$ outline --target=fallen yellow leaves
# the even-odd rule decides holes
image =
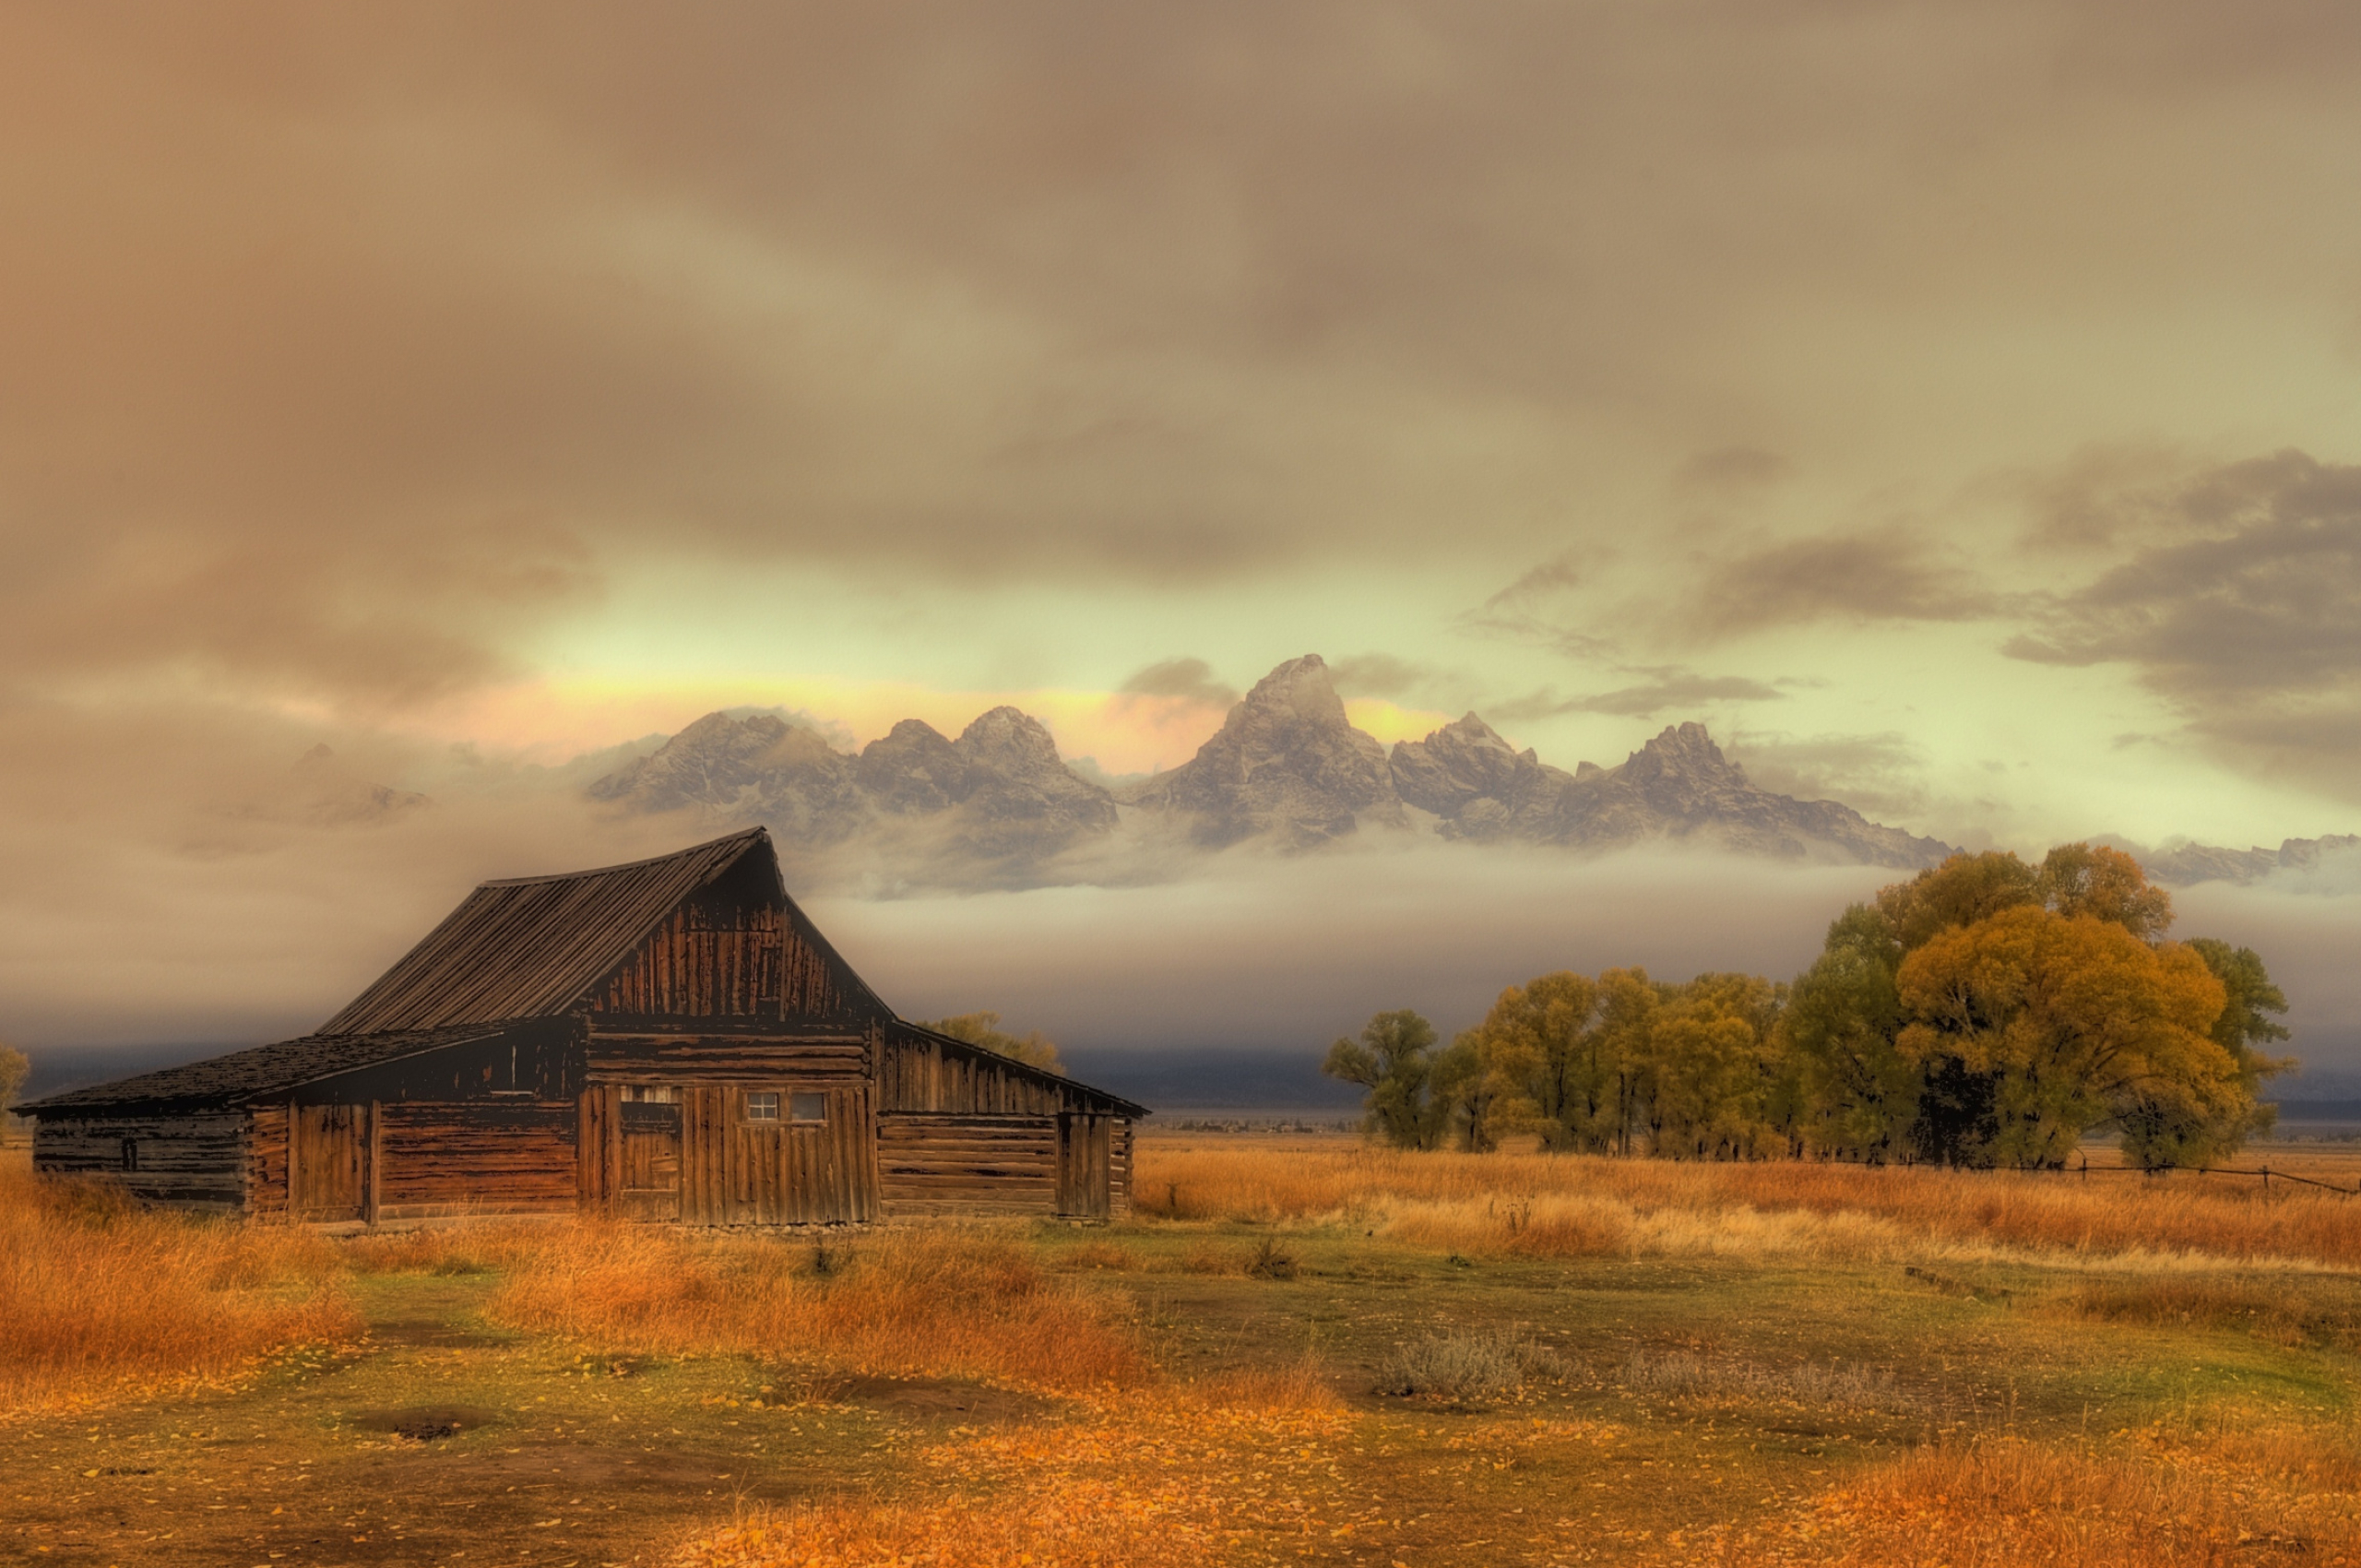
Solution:
[[[1353,1419],[1340,1412],[1191,1408],[1125,1401],[1101,1404],[1078,1421],[965,1437],[925,1452],[920,1462],[952,1490],[938,1501],[913,1507],[848,1502],[749,1517],[695,1542],[681,1558],[682,1568],[1001,1568],[1019,1562],[1044,1568],[1142,1568],[1275,1560],[1311,1539],[1335,1539],[1354,1527],[1322,1507]]]

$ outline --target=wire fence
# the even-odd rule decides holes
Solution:
[[[2202,1178],[2217,1176],[2235,1179],[2259,1179],[2267,1194],[2274,1182],[2310,1187],[2345,1196],[2361,1195],[2361,1185],[2351,1186],[2261,1166],[2254,1168],[2189,1166],[2168,1163],[2152,1167],[2133,1165],[2093,1165],[2084,1153],[2076,1166],[2064,1166],[2004,1168],[2014,1173],[2087,1179],[2094,1175],[2129,1175],[2158,1180],[2178,1171]],[[1824,1163],[1843,1163],[1868,1166],[1894,1163],[1833,1155],[1809,1157]]]

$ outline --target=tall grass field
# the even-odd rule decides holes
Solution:
[[[101,1189],[36,1182],[18,1159],[0,1181],[0,1555],[56,1562],[639,1562],[692,1565],[1399,1563],[2272,1564],[2361,1562],[2361,1198],[2226,1177],[2043,1174],[1382,1151],[1346,1135],[1145,1134],[1133,1218],[1098,1229],[1003,1222],[785,1234],[497,1221],[344,1238],[142,1210]],[[2346,1157],[2329,1146],[2265,1155],[2279,1169],[2350,1182]]]

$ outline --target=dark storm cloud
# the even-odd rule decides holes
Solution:
[[[1947,559],[1940,544],[1902,526],[1872,532],[1826,535],[1784,541],[1718,562],[1710,569],[1693,605],[1682,613],[1689,632],[1707,638],[1822,621],[1955,621],[1990,614],[1998,602],[1968,569]]]
[[[1666,708],[1688,708],[1709,703],[1730,702],[1752,703],[1781,700],[1784,695],[1770,685],[1749,678],[1729,676],[1710,677],[1681,671],[1667,673],[1648,683],[1568,700],[1559,708],[1563,712],[1586,712],[1631,717],[1650,717]]]
[[[2149,547],[2047,606],[2036,628],[2007,645],[2011,657],[2063,666],[2130,661],[2167,695],[2200,701],[2314,694],[2344,689],[2361,671],[2361,468],[2327,465],[2294,451],[2200,475],[2181,488],[2168,516],[2179,539]]]
[[[1128,678],[1119,689],[1123,693],[1142,695],[1180,697],[1225,707],[1240,700],[1237,689],[1216,680],[1207,662],[1197,658],[1176,658],[1145,667]]]
[[[2028,630],[2004,646],[2011,658],[2055,665],[2128,664],[2153,688],[2184,708],[2198,732],[2315,767],[2346,763],[2361,754],[2361,467],[2327,464],[2292,451],[2198,473],[2165,491],[2142,490],[2127,500],[2147,537],[2163,536],[2081,588],[2049,600]],[[2104,516],[2092,520],[2087,530],[2109,538],[2124,530]]]
[[[2306,251],[2252,245],[2257,212],[2284,226],[2308,213],[2242,156],[2220,167],[2067,159],[2267,99],[2284,117],[2341,112],[2356,51],[2350,6],[2018,3],[1954,12],[1711,0],[1667,7],[1221,3],[1158,9],[1022,0],[999,7],[758,6],[13,6],[0,26],[0,524],[27,569],[0,585],[18,670],[182,667],[401,695],[481,677],[540,615],[651,559],[822,563],[892,577],[1215,583],[1369,549],[1405,563],[1524,551],[1596,463],[1568,434],[1632,445],[1637,468],[1741,484],[1770,477],[1780,458],[1695,432],[1781,405],[1793,364],[1745,346],[1788,300],[1863,297],[1946,330],[1957,312],[2115,297],[2127,275],[2170,279]],[[1953,584],[1889,564],[1833,596],[1801,583],[1746,616],[1927,612]],[[1901,360],[1886,325],[1814,315],[1814,362]],[[1632,527],[1615,516],[1579,527],[1593,552]]]
[[[1781,700],[1784,695],[1774,686],[1746,677],[1710,677],[1673,668],[1644,671],[1650,678],[1643,683],[1584,695],[1564,696],[1550,687],[1485,704],[1482,712],[1487,719],[1501,723],[1513,723],[1578,713],[1592,713],[1622,717],[1649,718],[1665,709],[1693,708],[1712,703],[1751,703]]]
[[[1692,708],[1713,703],[1755,703],[1782,700],[1784,695],[1774,686],[1747,677],[1706,676],[1679,669],[1656,669],[1643,671],[1649,678],[1643,683],[1594,694],[1566,697],[1548,688],[1486,705],[1483,711],[1488,718],[1505,724],[1580,712],[1647,719],[1667,708]]]

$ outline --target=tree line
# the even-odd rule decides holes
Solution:
[[[2206,937],[2168,941],[2172,900],[2122,851],[2080,843],[2055,848],[2037,867],[2007,851],[1958,856],[1850,907],[1830,925],[1821,956],[1793,981],[1712,972],[1678,984],[1653,980],[1640,968],[1548,974],[1503,991],[1483,1020],[1445,1045],[1415,1010],[1378,1013],[1357,1039],[1335,1041],[1323,1071],[1365,1087],[1370,1131],[1402,1147],[1490,1150],[1509,1137],[1536,1137],[1544,1149],[1719,1159],[1814,1156],[1970,1167],[2057,1168],[2092,1129],[2115,1128],[2127,1158],[2148,1169],[2220,1161],[2272,1123],[2259,1087],[2293,1061],[2266,1053],[2289,1032],[2275,1020],[2288,1006],[2256,952]]]

